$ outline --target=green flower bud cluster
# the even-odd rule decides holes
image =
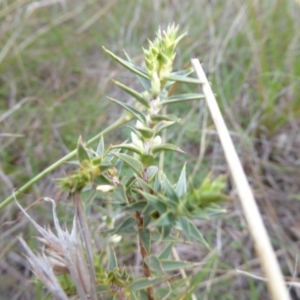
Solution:
[[[180,36],[176,38],[178,31],[179,27],[174,25],[168,26],[167,31],[163,31],[159,30],[157,34],[157,38],[153,42],[149,41],[149,50],[143,49],[145,57],[146,70],[151,80],[151,87],[153,95],[158,95],[163,88],[167,81],[166,77],[170,75],[172,71],[172,67],[174,59],[176,54],[175,49],[180,40],[187,34],[185,33]]]

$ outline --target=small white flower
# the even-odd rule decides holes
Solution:
[[[156,146],[161,145],[162,141],[161,136],[156,136],[153,140],[153,146]]]
[[[111,242],[116,244],[120,242],[122,240],[122,236],[117,234],[115,234],[111,236],[110,239]]]
[[[146,127],[138,120],[137,119],[136,126],[134,126],[138,129],[142,129]]]
[[[104,192],[104,193],[112,191],[114,188],[114,186],[110,185],[100,185],[95,188],[99,191]]]
[[[133,132],[131,132],[131,137],[132,143],[136,146],[141,149],[144,149],[144,145],[140,138]]]

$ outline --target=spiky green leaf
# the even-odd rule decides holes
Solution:
[[[141,149],[136,146],[132,144],[119,144],[117,145],[111,146],[112,149],[118,148],[127,150],[132,151],[140,155],[142,155],[143,152],[142,149]]]
[[[112,234],[130,233],[134,232],[134,228],[136,224],[135,220],[131,217],[128,217],[115,228],[111,230],[107,231]]]
[[[150,91],[151,89],[151,80],[148,79],[148,78],[140,76],[141,75],[136,74],[138,79],[146,91]],[[125,50],[124,53],[128,61],[136,66],[131,58],[126,52]]]
[[[158,171],[155,176],[154,189],[155,191],[159,193],[162,192],[163,187],[162,183],[161,172]]]
[[[140,228],[139,231],[139,236],[147,252],[150,253],[151,249],[151,234],[149,229],[147,228]]]
[[[164,272],[171,271],[176,271],[180,269],[186,268],[190,268],[193,267],[193,263],[185,261],[169,260],[165,259],[161,259],[160,261],[160,265]]]
[[[162,131],[167,128],[172,126],[178,123],[179,122],[169,121],[162,121],[158,123],[154,126],[154,130],[157,136],[161,131]]]
[[[190,69],[182,70],[174,72],[171,73],[171,76],[177,76],[186,77],[194,72],[194,68],[188,68]],[[169,80],[167,84],[166,83],[166,88],[167,88],[174,84],[176,82]]]
[[[77,158],[81,165],[86,161],[90,162],[91,160],[88,151],[84,145],[82,141],[82,137],[80,136],[78,140],[77,149]]]
[[[159,256],[158,256],[160,260],[163,259],[168,259],[171,254],[174,243],[168,243],[168,245],[160,252]]]
[[[158,227],[159,230],[161,234],[161,241],[166,241],[167,238],[169,238],[169,234],[170,236],[172,230],[174,226],[173,224],[168,224],[170,225],[166,225]]]
[[[134,73],[140,76],[149,80],[149,77],[146,72],[136,65],[134,63],[130,62],[127,61],[116,55],[104,47],[103,46],[104,51],[109,54],[112,58],[118,62],[126,68],[133,72]]]
[[[170,200],[170,201],[176,205],[178,205],[179,201],[178,195],[177,194],[171,183],[169,181],[166,175],[163,181],[164,191],[166,195]]]
[[[152,191],[152,187],[146,182],[141,178],[137,176],[135,176],[136,178],[137,185],[139,189],[143,190],[145,192],[150,193]]]
[[[132,212],[137,211],[143,211],[145,208],[147,204],[147,201],[138,201],[140,202],[136,202],[125,206],[124,211]]]
[[[136,280],[132,283],[130,284],[129,288],[131,291],[135,291],[143,289],[146,289],[164,281],[165,281],[165,278],[157,278],[155,277],[151,278],[147,278],[143,277],[145,278],[140,278]]]
[[[176,189],[175,190],[179,198],[180,198],[186,194],[187,190],[186,173],[186,165],[184,165],[181,172],[179,179],[176,185]]]
[[[143,137],[143,138],[147,140],[152,138],[153,137],[155,133],[152,129],[148,128],[137,128],[137,129]]]
[[[150,167],[152,165],[154,158],[153,154],[142,154],[140,158],[143,165],[147,167]]]
[[[109,250],[109,256],[108,271],[110,271],[118,267],[118,265],[116,255],[114,250],[110,245]]]
[[[182,215],[179,219],[179,222],[184,233],[188,240],[192,239],[191,238],[191,233],[189,224],[188,219],[187,217],[183,216]]]
[[[151,121],[156,122],[164,121],[168,121],[179,122],[180,120],[179,118],[174,115],[167,115],[153,114],[155,115],[151,115]]]
[[[114,153],[115,156],[119,158],[125,163],[131,167],[131,168],[139,174],[141,174],[143,170],[143,167],[141,163],[136,159],[126,154],[122,153]]]
[[[155,272],[158,274],[163,275],[163,270],[161,266],[160,261],[158,257],[154,255],[149,255],[149,256],[145,258],[144,262]]]
[[[178,152],[185,153],[185,152],[175,145],[167,143],[165,144],[164,144],[152,147],[151,151],[152,151],[153,154],[155,154],[159,152],[166,151],[174,151]]]
[[[164,79],[166,79],[170,81],[180,82],[185,83],[200,84],[204,83],[203,82],[197,79],[193,78],[180,75],[176,75],[172,74],[170,75],[165,77]]]
[[[167,209],[167,206],[160,198],[145,192],[141,191],[142,190],[137,190],[152,206],[156,210],[161,214],[165,213]]]
[[[174,223],[176,220],[176,218],[172,212],[167,212],[163,214],[154,222],[155,227],[156,226],[166,226],[174,224]]]
[[[188,101],[192,101],[202,99],[206,98],[205,97],[203,94],[199,94],[195,93],[195,94],[190,93],[188,94],[183,94],[170,97],[167,98],[160,102],[160,105],[163,106],[163,105],[176,103]]]
[[[102,156],[105,150],[104,143],[104,139],[102,135],[101,136],[99,142],[97,146],[97,148],[96,152],[98,156]]]
[[[152,181],[158,170],[158,167],[156,166],[149,166],[146,171],[147,172],[146,176],[147,174],[148,182],[150,183]]]
[[[131,106],[116,99],[108,97],[108,99],[112,101],[122,107],[133,115],[140,121],[143,123],[146,123],[146,117],[142,112]]]
[[[209,248],[209,246],[207,242],[205,240],[202,234],[201,233],[191,220],[187,219],[188,224],[189,222],[189,227],[190,237],[195,239],[195,240]]]
[[[117,81],[114,81],[115,84],[129,94],[134,97],[137,101],[143,105],[148,108],[150,107],[150,103],[149,102],[143,95],[136,91],[121,83]]]

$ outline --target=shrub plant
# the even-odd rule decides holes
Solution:
[[[55,299],[68,299],[75,296],[84,299],[193,299],[197,286],[203,275],[200,270],[185,278],[180,277],[179,269],[191,269],[196,263],[172,258],[172,251],[177,243],[194,242],[208,246],[202,234],[192,221],[197,218],[206,218],[224,211],[216,203],[227,198],[222,193],[225,183],[222,177],[213,179],[210,175],[199,185],[187,180],[185,164],[178,173],[178,180],[174,184],[170,179],[171,166],[158,163],[164,151],[174,151],[181,155],[187,155],[178,146],[164,141],[161,136],[163,131],[173,126],[179,126],[180,116],[169,114],[163,108],[179,102],[200,101],[204,96],[199,93],[175,94],[177,83],[196,85],[200,81],[188,76],[194,71],[190,68],[174,72],[173,67],[176,46],[185,34],[178,36],[178,27],[171,25],[164,31],[159,30],[156,38],[153,42],[149,41],[149,49],[143,49],[145,60],[145,69],[139,67],[125,52],[126,60],[103,48],[111,58],[136,75],[144,91],[140,92],[115,80],[115,84],[135,100],[135,104],[129,104],[125,101],[109,98],[114,103],[125,109],[130,125],[130,135],[126,141],[105,148],[103,135],[96,149],[90,149],[79,137],[77,149],[77,170],[65,177],[56,179],[62,191],[66,191],[74,203],[74,214],[72,230],[62,229],[56,213],[56,204],[51,198],[44,198],[52,203],[55,233],[50,229],[45,229],[35,222],[21,206],[19,207],[41,234],[40,240],[44,246],[39,254],[34,254],[23,239],[20,240],[27,254],[31,267],[41,283],[45,285]],[[135,270],[120,264],[117,258],[123,242],[133,237],[137,238],[136,249],[140,256],[141,266]],[[91,212],[82,195],[87,192],[93,194],[93,204],[101,210],[103,223],[99,225],[101,230],[90,232],[87,217]],[[99,252],[94,242],[100,233],[102,246]]]

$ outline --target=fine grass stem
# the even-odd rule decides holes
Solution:
[[[33,178],[21,187],[18,189],[14,191],[14,193],[4,200],[0,205],[0,211],[3,209],[15,199],[13,198],[18,196],[32,186],[32,185],[40,180],[44,177],[49,173],[54,170],[59,166],[70,159],[76,155],[77,151],[77,149],[75,149],[60,159],[40,173]],[[113,131],[119,127],[130,121],[132,119],[127,115],[126,115],[121,116],[121,117],[108,127],[99,133],[89,140],[86,144],[88,146],[96,141],[102,136],[107,134]]]

